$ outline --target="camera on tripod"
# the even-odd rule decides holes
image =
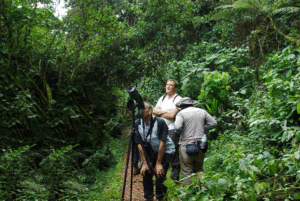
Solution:
[[[127,104],[127,109],[132,112],[132,130],[129,143],[128,146],[127,154],[127,158],[125,170],[124,180],[123,182],[122,201],[124,200],[125,190],[127,175],[127,171],[129,162],[129,158],[135,158],[133,157],[134,156],[130,157],[130,153],[132,154],[136,153],[139,151],[134,149],[137,148],[135,140],[136,138],[141,142],[140,144],[145,153],[146,161],[149,167],[151,172],[153,172],[156,177],[158,177],[157,176],[152,166],[152,164],[149,157],[147,153],[154,153],[152,150],[151,144],[148,142],[143,142],[143,141],[139,132],[138,129],[135,129],[135,118],[139,118],[138,119],[143,117],[143,111],[145,108],[143,100],[141,96],[136,89],[136,87],[132,86],[127,89],[127,91],[130,95],[130,99]],[[132,200],[132,194],[133,172],[133,159],[131,162],[131,170],[130,191],[130,201]],[[138,108],[137,114],[135,116],[135,108]],[[154,123],[152,123],[152,126],[149,131],[151,131]],[[161,185],[160,188],[162,188]]]
[[[132,123],[132,131],[130,135],[130,139],[127,152],[127,158],[125,170],[124,183],[123,181],[122,201],[124,200],[126,182],[128,165],[130,156],[130,153],[134,153],[138,150],[133,150],[136,148],[135,139],[136,135],[139,139],[141,139],[140,135],[138,131],[139,130],[135,130],[135,118],[139,118],[138,119],[143,117],[143,109],[145,109],[144,103],[142,98],[140,94],[138,92],[135,86],[132,86],[127,89],[128,94],[129,92],[130,97],[129,101],[127,103],[127,109],[132,112],[132,118],[133,116]],[[133,179],[132,181],[133,175],[133,162],[131,162],[131,180],[130,185],[131,183],[130,192],[130,200],[132,200],[132,187]],[[135,113],[135,109],[138,108],[136,116]],[[144,150],[144,146],[142,144],[143,148]],[[150,143],[149,146],[151,146]]]
[[[130,111],[134,111],[134,110],[137,106],[138,108],[136,115],[136,116],[138,119],[142,117],[143,115],[143,110],[141,109],[145,109],[144,103],[142,98],[140,94],[138,92],[135,86],[132,86],[128,88],[127,91],[128,92],[130,96],[130,100],[127,103],[127,109]]]

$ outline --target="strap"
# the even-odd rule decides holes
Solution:
[[[143,135],[145,139],[143,140],[146,140],[149,135],[150,135],[150,142],[148,143],[151,143],[151,139],[152,135],[149,134],[151,133],[154,126],[155,120],[156,122],[156,117],[152,118],[151,117],[150,125],[150,129],[149,129],[147,134],[145,138],[144,132],[145,128],[144,127],[144,123],[142,124],[143,128]]]
[[[176,99],[178,95],[177,93],[173,99],[173,104],[175,100]],[[167,95],[168,94],[165,94],[162,99],[162,103],[163,102],[165,98]]]
[[[168,94],[165,94],[162,99],[162,103],[163,102],[165,98],[167,95]]]
[[[168,135],[173,142],[172,137],[169,132],[169,129],[168,131]]]
[[[168,135],[173,142],[174,142],[174,143],[176,147],[175,141],[174,141],[176,138],[176,132],[173,133],[173,136],[170,134],[170,131],[174,131],[176,129],[171,129],[173,130],[168,130]],[[173,137],[174,135],[175,137],[173,141]],[[178,142],[177,143],[178,145]]]
[[[173,104],[176,98],[177,98],[178,94],[174,97],[173,102]]]

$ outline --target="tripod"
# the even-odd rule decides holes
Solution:
[[[141,142],[141,146],[144,152],[146,157],[146,161],[150,170],[151,171],[153,172],[156,178],[158,178],[157,174],[156,173],[153,168],[151,161],[146,151],[145,152],[145,148],[139,132],[135,128],[135,114],[134,109],[131,109],[133,118],[132,125],[132,131],[130,135],[130,138],[127,153],[127,159],[126,163],[124,180],[123,185],[122,200],[124,200],[125,186],[126,186],[127,172],[129,162],[130,152],[130,150],[132,154],[131,157],[131,171],[130,190],[130,201],[132,200],[132,183],[133,177],[133,155],[135,143],[135,137],[137,136],[140,142]],[[162,186],[159,187],[162,188]]]

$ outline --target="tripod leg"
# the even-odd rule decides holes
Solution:
[[[132,200],[132,191],[133,177],[133,167],[134,163],[133,165],[134,150],[134,144],[132,141],[132,144],[131,149],[132,147],[131,152],[131,179],[130,194],[130,200]]]
[[[131,146],[132,145],[131,136],[130,138],[128,148],[127,154],[127,158],[125,170],[125,173],[123,185],[122,200],[124,200],[124,196],[126,184],[127,172],[129,161]]]

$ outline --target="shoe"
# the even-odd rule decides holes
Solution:
[[[137,171],[134,167],[133,171],[133,175],[139,175],[140,174],[140,170],[138,168]]]

